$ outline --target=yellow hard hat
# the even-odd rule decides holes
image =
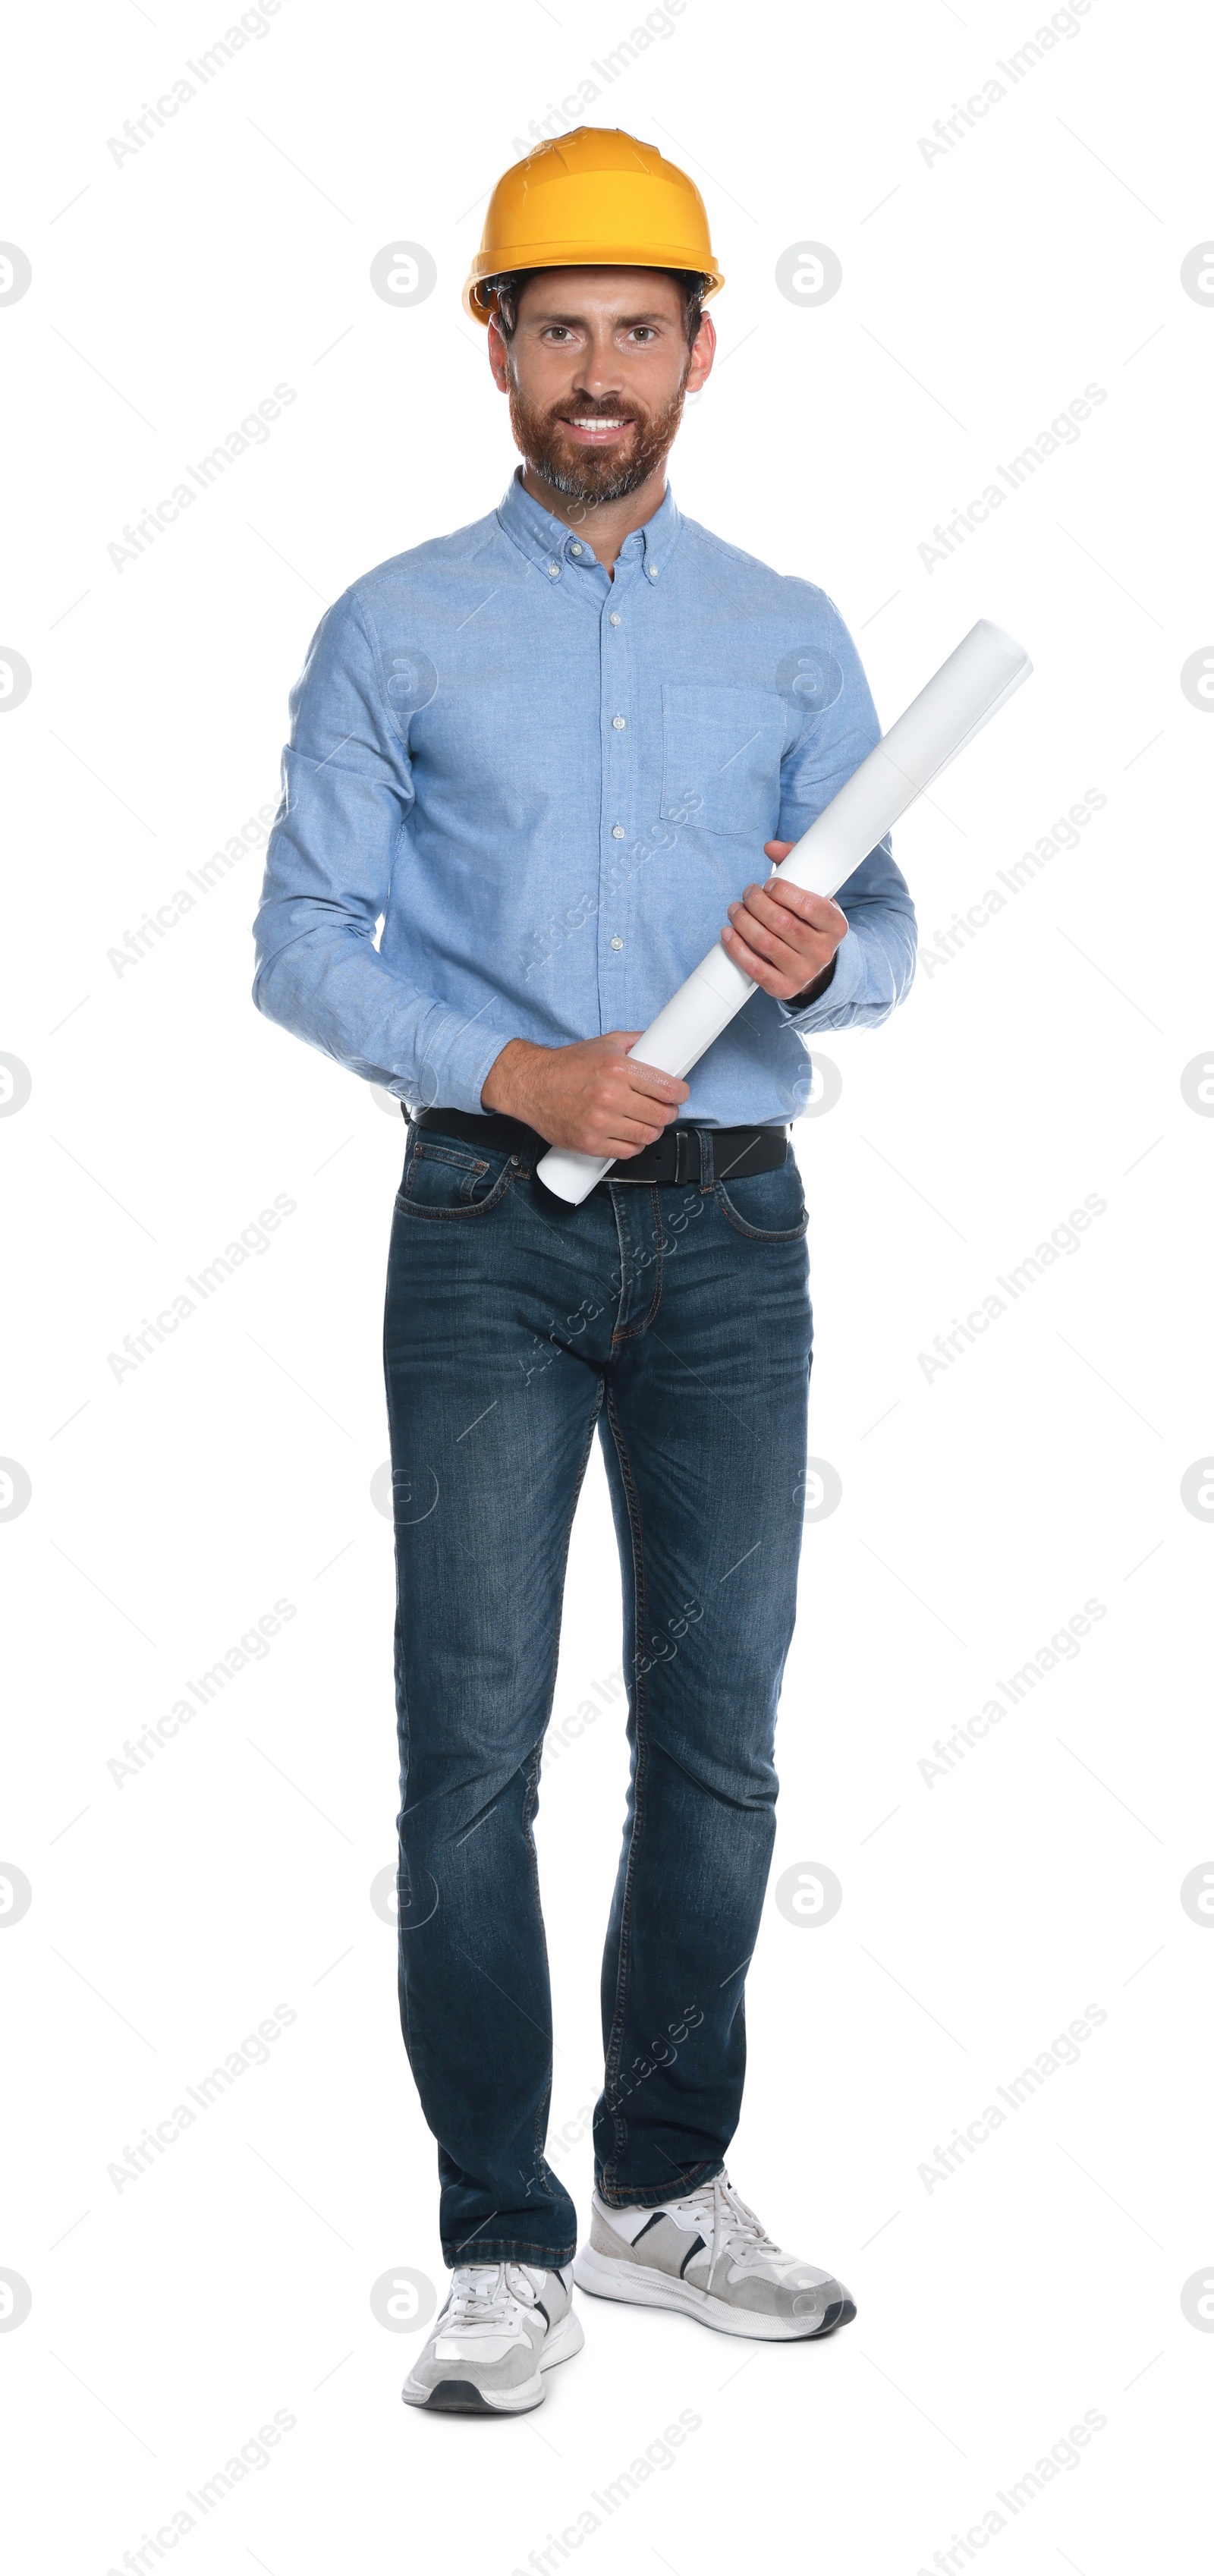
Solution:
[[[706,300],[725,282],[710,246],[707,214],[694,182],[656,148],[617,129],[580,128],[538,148],[500,177],[490,199],[480,248],[463,291],[463,306],[472,317],[487,324],[496,300],[482,282],[514,270],[602,265],[670,269],[707,274]]]

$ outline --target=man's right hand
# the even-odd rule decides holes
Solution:
[[[507,1043],[495,1061],[480,1093],[483,1108],[518,1118],[555,1145],[598,1158],[628,1159],[657,1139],[690,1096],[686,1082],[629,1057],[628,1050],[642,1032],[617,1030],[588,1041],[549,1048],[516,1037]]]

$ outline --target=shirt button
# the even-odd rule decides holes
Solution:
[[[615,715],[612,720],[612,726],[614,730],[621,730],[625,729],[626,720],[621,715]]]
[[[612,827],[612,837],[618,840],[622,840],[626,836],[625,827],[618,825]]]
[[[570,545],[570,551],[572,555],[580,557],[583,551],[582,544],[575,542]]]
[[[613,950],[620,950],[624,944],[622,938],[618,935],[613,935],[609,944]]]
[[[617,627],[621,624],[621,619],[618,612],[611,612],[609,622],[612,627]]]
[[[560,577],[560,566],[555,563],[551,563],[547,566],[549,577],[555,579]]]
[[[655,566],[649,566],[647,569],[648,577],[652,580],[658,579],[659,568]]]

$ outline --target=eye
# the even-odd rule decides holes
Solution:
[[[634,327],[631,336],[643,345],[659,336],[653,326],[645,326],[639,325]]]

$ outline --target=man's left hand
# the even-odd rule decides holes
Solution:
[[[849,926],[843,913],[832,900],[776,878],[749,886],[741,899],[728,905],[728,925],[721,934],[726,953],[763,989],[787,1003],[808,994],[808,989],[827,975]],[[795,843],[771,841],[764,845],[766,856],[777,864],[787,857]]]

